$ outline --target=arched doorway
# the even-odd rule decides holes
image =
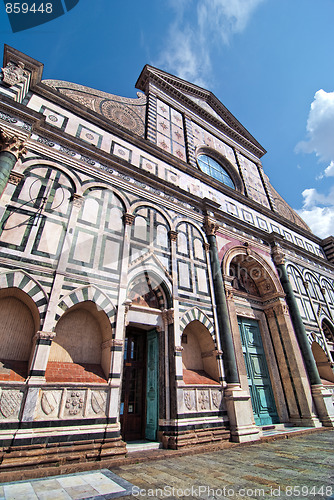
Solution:
[[[125,331],[123,369],[120,414],[121,432],[123,439],[127,441],[146,439],[153,441],[157,440],[158,434],[158,427],[160,399],[163,395],[159,388],[159,380],[163,377],[164,369],[165,338],[163,330],[162,312],[168,303],[165,289],[161,281],[152,273],[145,271],[130,282],[127,298],[129,310],[127,314],[127,326]]]
[[[287,410],[284,401],[283,387],[273,346],[268,322],[266,316],[275,315],[273,311],[273,305],[281,309],[279,294],[283,295],[277,278],[264,260],[246,247],[232,249],[223,264],[224,273],[230,292],[230,309],[233,313],[232,320],[232,327],[236,350],[236,355],[241,383],[243,389],[248,386],[256,425],[263,426],[275,424],[281,421],[280,417],[287,418]],[[280,414],[277,408],[280,404]]]

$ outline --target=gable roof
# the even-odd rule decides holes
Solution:
[[[136,83],[137,88],[147,93],[149,84],[152,83],[166,93],[176,98],[184,105],[220,130],[225,134],[249,149],[260,159],[266,152],[266,151],[259,143],[223,104],[219,100],[212,92],[151,66],[146,65],[143,69]]]

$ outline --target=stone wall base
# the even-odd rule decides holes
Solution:
[[[162,439],[163,447],[175,450],[213,443],[230,440],[230,431],[224,427],[216,427],[214,428],[208,428],[182,431],[181,429],[174,433],[163,433]]]
[[[7,447],[0,450],[0,482],[15,481],[26,478],[42,477],[50,475],[69,473],[102,468],[111,466],[126,455],[126,444],[119,438],[113,438],[102,440],[90,440],[74,442],[19,446]]]

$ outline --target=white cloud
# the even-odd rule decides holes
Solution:
[[[308,140],[300,142],[297,146],[297,152],[315,153],[323,161],[334,160],[334,92],[330,92],[328,93],[321,89],[315,94],[310,110],[307,122],[307,126]]]
[[[296,211],[302,218],[311,229],[313,233],[321,238],[325,238],[330,235],[334,235],[334,206],[328,207],[322,207],[316,206],[309,210],[305,209],[297,210]]]
[[[331,162],[317,178],[318,182],[327,177],[334,177],[334,92],[327,92],[321,89],[315,93],[314,100],[311,105],[307,122],[307,140],[299,143],[296,148],[296,152],[315,153],[321,162]],[[334,185],[330,187],[329,195],[324,194],[313,188],[305,189],[302,193],[304,200],[302,209],[296,211],[305,221],[314,233],[324,239],[329,235],[334,235]]]
[[[330,165],[325,169],[324,174],[327,177],[334,176],[334,161],[331,161]],[[334,138],[333,139],[334,141]]]
[[[309,226],[314,233],[320,237],[324,238],[334,233],[334,186],[332,186],[328,195],[321,194],[315,188],[305,189],[302,194],[304,199],[304,201],[302,209],[296,210],[297,212]]]
[[[175,20],[169,27],[165,46],[158,59],[154,64],[180,77],[202,86],[209,86],[211,66],[211,54],[221,43],[228,44],[232,36],[243,31],[255,9],[266,0],[183,0],[179,2],[175,0],[169,0],[169,4],[175,11]]]

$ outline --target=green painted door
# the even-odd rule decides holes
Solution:
[[[154,330],[147,333],[147,363],[146,406],[146,427],[145,438],[153,441],[157,440],[158,420],[158,396],[159,392],[158,387],[158,367],[159,369],[158,355],[159,351],[158,346],[158,333]]]
[[[246,318],[238,318],[238,323],[241,336],[249,386],[255,421],[256,425],[261,426],[279,423],[279,420],[277,412],[273,393],[265,354],[258,322],[254,320]]]

